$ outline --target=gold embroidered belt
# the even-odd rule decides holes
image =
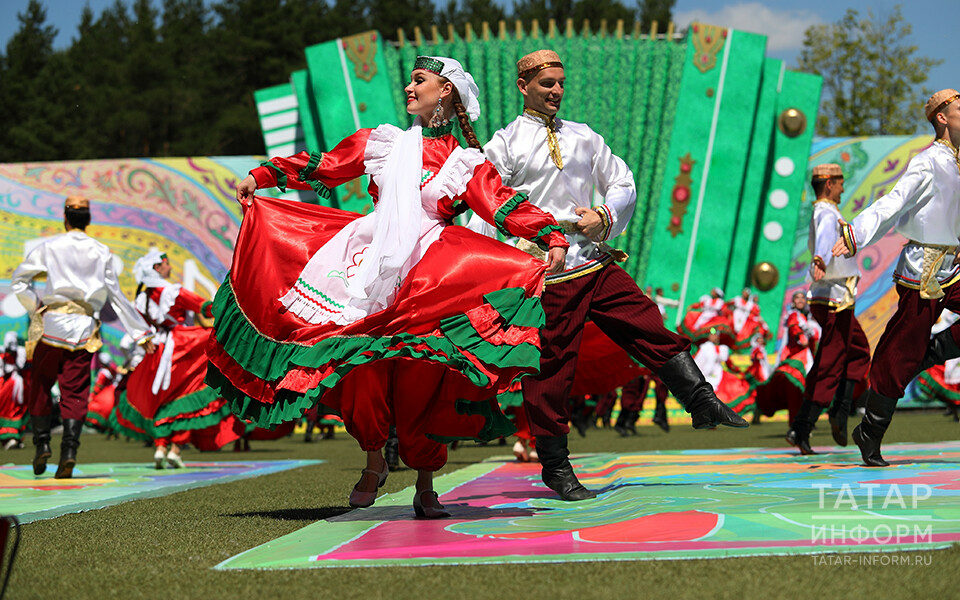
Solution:
[[[92,318],[95,312],[92,306],[84,302],[70,300],[70,301],[52,303],[42,306],[31,315],[27,339],[25,346],[26,355],[28,360],[32,359],[36,346],[44,335],[44,314],[48,313],[84,315]],[[99,329],[99,322],[94,321],[94,329],[82,348],[91,353],[97,352],[102,346]]]
[[[941,299],[945,294],[936,276],[942,265],[945,258],[948,254],[956,254],[958,247],[954,245],[944,245],[924,244],[910,239],[908,243],[921,247],[923,251],[923,260],[919,288],[921,299]]]

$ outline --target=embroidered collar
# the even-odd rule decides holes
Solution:
[[[451,134],[453,127],[453,121],[444,125],[432,128],[426,127],[422,127],[422,134],[424,138],[437,138]]]
[[[829,198],[824,197],[822,198],[817,198],[814,200],[814,204],[822,202],[828,203],[838,207],[839,206],[839,202],[837,202]]]
[[[934,143],[939,144],[949,149],[954,158],[954,159],[960,171],[960,153],[958,150],[948,139],[939,138],[934,140]]]
[[[540,125],[549,127],[553,125],[554,129],[559,129],[563,121],[555,116],[548,115],[534,109],[527,107],[523,107],[523,115],[528,117]]]

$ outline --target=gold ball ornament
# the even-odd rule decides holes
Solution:
[[[788,137],[794,138],[800,135],[805,131],[807,124],[807,118],[803,112],[795,108],[788,108],[781,113],[778,119],[778,126],[781,132]]]
[[[751,274],[752,285],[761,291],[765,292],[774,288],[777,284],[779,280],[779,273],[777,268],[771,263],[767,261],[763,261],[754,265]]]

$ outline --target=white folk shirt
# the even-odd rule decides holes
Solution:
[[[18,298],[31,315],[41,306],[73,301],[92,308],[93,315],[48,312],[43,315],[44,332],[42,340],[52,346],[73,350],[83,347],[95,331],[101,308],[109,302],[125,329],[139,342],[151,334],[149,327],[120,289],[117,276],[116,259],[106,246],[78,230],[73,230],[44,241],[30,252],[12,275],[12,287]],[[38,294],[34,287],[34,278],[46,273],[46,284],[42,294]]]
[[[833,257],[832,250],[840,236],[839,221],[842,217],[839,207],[830,200],[818,200],[814,202],[808,241],[808,248],[812,256],[818,256],[823,259],[826,266],[824,277],[819,282],[812,279],[812,263],[810,269],[810,283],[808,296],[810,303],[834,306],[842,304],[847,298],[848,293],[847,282],[848,278],[861,276],[857,260],[853,257]]]
[[[853,251],[876,242],[892,228],[912,242],[904,246],[893,277],[897,282],[914,289],[918,288],[923,265],[923,245],[956,246],[960,235],[960,171],[955,153],[944,144],[935,142],[911,159],[906,171],[890,192],[873,203],[856,217],[849,227],[848,234],[852,237]],[[946,254],[935,278],[942,284],[952,283],[960,272],[960,265],[954,265],[955,251]]]
[[[524,112],[504,128],[497,131],[484,148],[485,155],[497,168],[505,185],[528,194],[528,200],[541,209],[552,214],[560,222],[577,222],[581,217],[574,212],[578,208],[593,208],[594,190],[604,198],[604,204],[594,209],[606,211],[611,227],[596,242],[579,233],[565,233],[570,246],[566,258],[565,272],[548,276],[548,280],[560,278],[565,279],[592,271],[612,262],[611,256],[599,249],[597,242],[604,242],[623,233],[633,213],[636,200],[636,190],[632,172],[622,159],[614,155],[601,136],[584,124],[556,119],[556,132],[564,168],[559,170],[551,158],[547,140],[547,127],[542,119]]]

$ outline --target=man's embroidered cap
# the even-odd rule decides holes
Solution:
[[[812,173],[812,180],[817,181],[826,180],[832,178],[842,178],[844,177],[842,169],[839,164],[831,163],[827,163],[814,166]]]
[[[564,67],[558,54],[552,50],[542,49],[528,54],[517,61],[518,78],[524,78],[534,74],[544,69],[554,67]]]
[[[927,120],[933,120],[934,116],[941,110],[954,101],[960,98],[960,94],[957,90],[948,88],[939,91],[933,94],[927,102],[924,108]]]

